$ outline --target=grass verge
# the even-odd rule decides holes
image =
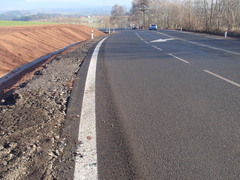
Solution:
[[[30,25],[37,25],[52,24],[58,24],[56,23],[39,22],[27,21],[26,21],[0,21],[0,26],[15,26]]]

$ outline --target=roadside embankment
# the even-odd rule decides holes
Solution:
[[[86,26],[72,25],[39,25],[35,26],[30,26],[8,27],[0,27],[0,77],[1,77],[16,68],[22,65],[30,62],[40,57],[57,50],[65,47],[73,43],[80,41],[84,41],[91,38],[91,32],[92,28]],[[104,34],[103,33],[95,29],[94,30],[94,35],[97,37]]]
[[[45,180],[54,179],[68,179],[73,172],[76,153],[75,148],[77,145],[75,140],[69,135],[73,131],[69,132],[75,122],[72,117],[68,118],[66,113],[68,106],[68,102],[75,79],[76,80],[77,74],[82,63],[89,53],[89,49],[95,45],[102,37],[92,40],[88,40],[77,45],[66,51],[54,56],[41,68],[35,72],[33,78],[22,85],[11,95],[6,98],[0,100],[0,179],[6,180],[13,179],[25,180],[26,179],[41,179]],[[75,131],[77,137],[77,125]],[[73,117],[78,119],[80,117]]]

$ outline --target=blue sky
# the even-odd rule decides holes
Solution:
[[[0,11],[5,10],[18,10],[25,9],[23,10],[36,9],[40,9],[38,8],[45,9],[65,8],[71,8],[78,9],[76,8],[103,6],[112,6],[115,4],[122,5],[126,7],[130,7],[131,5],[132,0],[2,0],[0,7]]]

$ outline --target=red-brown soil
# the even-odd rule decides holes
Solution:
[[[22,65],[32,61],[42,56],[67,46],[75,42],[87,40],[91,37],[91,32],[92,28],[86,26],[72,25],[40,25],[35,26],[31,26],[11,27],[0,27],[0,77],[1,77],[16,68]],[[94,32],[94,36],[98,36],[103,35],[103,33],[93,28]]]

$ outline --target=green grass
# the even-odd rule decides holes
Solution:
[[[58,24],[56,23],[51,23],[39,22],[25,21],[0,21],[0,26],[15,26],[30,25],[37,25],[52,24]]]

